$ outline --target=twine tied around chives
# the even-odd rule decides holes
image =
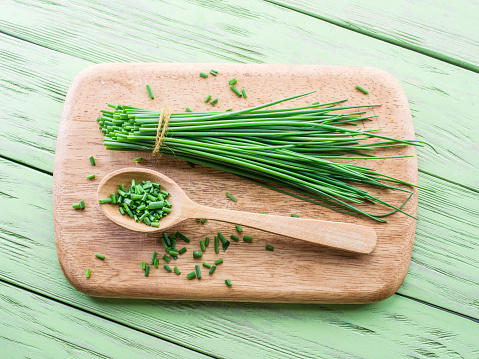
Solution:
[[[155,143],[155,146],[152,152],[152,155],[160,157],[161,156],[160,149],[164,141],[165,136],[170,118],[172,112],[171,108],[166,107],[161,109],[161,114],[160,114]]]

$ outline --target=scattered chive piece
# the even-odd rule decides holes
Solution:
[[[187,251],[186,247],[181,248],[178,252],[178,254],[182,254],[186,252]]]
[[[156,258],[154,263],[154,267],[157,268],[159,267],[159,260],[160,259]]]
[[[250,243],[252,242],[253,238],[251,236],[245,235],[243,237],[243,241]]]
[[[217,236],[215,236],[214,239],[214,243],[215,253],[219,253],[219,241]]]
[[[154,202],[150,202],[148,205],[148,208],[151,209],[162,209],[164,205],[164,201],[158,201]]]
[[[138,162],[142,161],[142,157],[138,157],[134,159],[134,162],[138,163]]]
[[[235,241],[239,241],[239,237],[233,234],[229,237]]]
[[[210,72],[212,75],[217,76],[218,75],[218,71],[211,69]]]
[[[204,72],[200,72],[200,76],[204,78],[207,78],[208,76],[208,74]]]
[[[215,105],[218,101],[218,98],[216,98],[210,102],[211,105]]]
[[[299,218],[299,216],[295,214],[291,213],[291,217]]]
[[[235,225],[237,232],[242,232],[242,227],[239,225]]]
[[[231,85],[230,88],[238,97],[242,97],[242,94],[235,86]]]
[[[201,276],[200,265],[196,264],[198,265],[195,265],[195,267],[196,275],[198,279],[201,279]]]
[[[164,268],[169,272],[173,271],[172,270],[171,267],[170,268],[168,264],[164,264]]]
[[[231,85],[235,85],[237,82],[238,81],[234,78],[230,80],[229,81],[230,86]]]
[[[247,94],[245,88],[242,88],[241,92],[243,96],[243,98],[247,99],[245,98],[247,98]]]
[[[227,242],[226,237],[225,239],[224,235],[220,232],[217,233],[219,239],[220,239],[223,244]]]
[[[100,259],[104,260],[105,258],[105,256],[101,254],[97,253],[96,252],[95,256]]]
[[[206,251],[205,241],[204,243],[204,241],[200,241],[200,245],[201,249],[203,252]]]
[[[210,270],[209,273],[210,275],[213,274],[216,268],[216,267],[217,266],[213,265]]]
[[[265,248],[266,250],[273,251],[274,250],[274,246],[268,245],[266,245]]]
[[[180,237],[182,239],[186,242],[189,243],[190,241],[190,239],[178,231],[176,232],[176,236]]]
[[[229,112],[233,111],[233,109],[231,108],[224,111]]]
[[[227,198],[228,197],[235,202],[237,202],[237,199],[233,196],[227,192],[226,193]]]
[[[85,177],[88,179],[94,179],[95,178],[95,174],[91,174]]]
[[[225,282],[227,286],[231,286],[232,284],[230,280],[231,279],[226,279]]]
[[[191,162],[187,161],[186,162],[191,168],[195,168],[195,164]]]
[[[91,270],[89,269],[87,269],[86,272],[86,278],[89,278],[91,274]]]
[[[228,241],[222,245],[223,250],[226,251],[230,244],[230,241]]]
[[[146,262],[144,260],[143,262],[142,260],[141,265],[142,270],[145,270],[146,266]]]
[[[208,219],[201,219],[201,224],[204,224],[207,220]]]
[[[163,234],[163,239],[165,240],[167,247],[171,248],[171,241],[167,233],[165,231]]]
[[[205,241],[203,242],[205,242],[205,246],[208,246],[209,244],[209,237],[205,237]]]
[[[157,221],[152,221],[150,225],[153,227],[159,228],[159,222]]]
[[[216,261],[215,259],[215,263],[214,261],[215,265],[217,265],[223,263],[223,259],[217,259]]]
[[[146,265],[145,270],[145,275],[144,273],[145,277],[147,277],[149,276],[150,266],[148,265]]]
[[[113,192],[110,196],[111,199],[113,204],[116,204],[118,202],[117,195],[114,193]]]
[[[155,260],[156,260],[157,252],[155,251],[154,250],[151,261],[150,260],[150,264],[154,264]]]
[[[154,96],[150,85],[148,84],[147,83],[146,87],[150,98],[153,99],[154,99]]]
[[[96,165],[95,160],[93,156],[90,156],[89,159],[92,166],[95,166]]]
[[[170,249],[168,252],[170,255],[174,257],[175,256],[177,256],[178,252],[177,250]]]
[[[203,266],[208,267],[206,268],[211,268],[211,264],[207,263],[208,262],[203,262]]]
[[[174,270],[177,275],[180,275],[181,273],[178,267],[176,266],[175,265]]]
[[[171,249],[176,249],[176,241],[175,239],[171,239],[171,235],[170,237],[171,241]]]
[[[200,251],[193,251],[193,258],[201,258],[203,253]]]
[[[167,207],[163,207],[162,210],[163,212],[170,213],[171,211],[171,209]]]
[[[187,278],[191,280],[192,279],[196,277],[196,272],[194,271],[192,272],[191,272],[187,274]]]
[[[261,212],[258,214],[262,214],[267,215],[269,214],[265,212]]]
[[[361,91],[366,94],[369,94],[369,91],[368,90],[364,88],[359,85],[357,85],[356,88],[357,89]]]
[[[123,207],[119,207],[119,210],[122,215],[126,214],[125,213],[124,208]]]
[[[312,102],[312,105],[318,105],[321,103],[318,101],[314,101],[316,102]]]
[[[80,209],[84,209],[85,207],[84,199],[83,201],[82,199],[79,203],[80,207]]]
[[[112,201],[112,199],[111,198],[107,198],[105,199],[99,199],[99,203],[102,204],[107,203],[111,203]]]
[[[211,97],[211,95],[207,95],[207,96],[204,101],[206,103],[210,101]]]
[[[167,255],[164,255],[163,258],[168,264],[171,260]]]
[[[169,234],[169,237],[171,240],[176,239],[176,234]]]
[[[73,203],[72,208],[77,209],[82,209],[80,207],[80,203],[76,203],[78,204],[74,204]]]
[[[186,108],[186,112],[193,112],[193,110],[191,108],[187,107]]]

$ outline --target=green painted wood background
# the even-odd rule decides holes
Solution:
[[[306,358],[478,358],[479,354],[477,335],[479,328],[479,220],[479,171],[477,110],[479,37],[478,1],[434,2],[430,0],[381,2],[349,0],[329,1],[187,0],[183,1],[62,1],[6,0],[1,3],[0,20],[0,175],[0,347],[11,357],[145,357]],[[254,304],[94,299],[77,292],[65,280],[58,265],[53,232],[52,203],[52,170],[59,120],[66,91],[77,73],[93,63],[127,61],[186,62],[223,62],[357,65],[378,67],[392,73],[403,85],[410,102],[417,137],[428,141],[438,149],[438,154],[427,148],[419,148],[419,184],[435,188],[435,193],[420,192],[416,237],[409,273],[397,294],[382,303],[357,306]]]

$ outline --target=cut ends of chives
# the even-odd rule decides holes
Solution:
[[[232,283],[230,279],[226,279],[225,282],[228,287],[233,285],[232,284]]]
[[[227,198],[228,197],[235,202],[237,202],[237,199],[232,195],[227,192],[226,193]]]
[[[95,257],[96,257],[102,260],[106,259],[105,258],[105,255],[104,255],[97,253],[96,252]]]
[[[204,72],[200,72],[200,76],[204,78],[207,78],[208,76],[208,74]]]
[[[95,166],[96,164],[95,160],[93,156],[90,156],[89,159],[92,166]]]
[[[209,273],[209,274],[213,274],[216,268],[216,267],[217,266],[213,265],[210,270]]]
[[[268,245],[266,245],[265,248],[266,250],[273,251],[274,250],[274,246]]]
[[[180,275],[181,273],[181,272],[177,266],[176,267],[175,265],[174,270],[177,275]]]
[[[138,163],[138,162],[142,161],[142,157],[138,157],[134,159],[134,162]]]
[[[151,266],[147,265],[146,264],[145,271],[144,275],[147,277],[149,276],[150,267]]]
[[[187,107],[186,108],[186,112],[193,112],[193,110],[191,108]]]
[[[200,265],[196,264],[198,265],[195,265],[195,269],[196,275],[198,279],[201,279],[201,274]]]
[[[210,71],[210,75],[211,74],[215,76],[219,75],[218,74],[218,71],[211,69]]]
[[[299,216],[295,214],[291,213],[291,217],[299,218]]]
[[[242,97],[242,94],[235,86],[231,85],[230,88],[238,97]]]
[[[87,269],[86,272],[86,278],[89,278],[91,274],[91,270],[89,269]]]
[[[234,77],[233,79],[229,80],[229,84],[233,86],[234,85],[238,82],[237,81]]]
[[[150,85],[148,84],[147,83],[146,87],[149,95],[151,99],[154,99],[154,96]]]
[[[168,264],[164,264],[164,268],[169,272],[173,271],[172,270],[171,267],[170,268]]]
[[[95,178],[95,174],[91,174],[85,177],[88,179],[94,179]]]
[[[215,265],[217,265],[223,263],[223,259],[217,259],[216,261],[215,259],[215,263],[214,261]]]
[[[369,94],[369,91],[361,86],[359,85],[357,85],[356,88],[357,89],[362,92],[366,94]]]
[[[237,232],[242,232],[242,228],[241,225],[235,225]]]
[[[247,94],[245,89],[243,87],[241,91],[241,92],[243,96],[243,98],[247,99],[245,98],[247,98]]]
[[[85,208],[85,204],[83,200],[82,199],[79,203],[75,204],[72,205],[72,208],[77,209],[83,209]]]
[[[231,234],[230,238],[234,240],[235,241],[239,241],[239,237],[233,234]]]
[[[190,280],[196,277],[196,272],[194,271],[187,274],[187,279],[191,279]]]
[[[216,98],[210,102],[211,105],[215,105],[218,101],[218,98]]]
[[[203,252],[201,251],[193,251],[193,258],[201,258],[203,254]]]
[[[243,241],[250,243],[252,242],[253,238],[251,236],[245,235],[243,237]]]
[[[207,95],[207,96],[204,101],[205,103],[209,102],[212,96],[211,95]]]

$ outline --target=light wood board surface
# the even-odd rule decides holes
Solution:
[[[313,96],[292,101],[288,106],[308,104],[316,100],[324,102],[348,97],[348,104],[381,103],[382,107],[367,110],[380,117],[359,126],[367,129],[380,128],[385,136],[412,139],[414,135],[408,103],[400,84],[387,73],[371,68],[328,66],[245,65],[221,64],[151,64],[114,64],[94,66],[78,75],[68,92],[60,125],[55,160],[53,193],[55,233],[59,260],[66,277],[78,289],[93,296],[180,299],[297,302],[361,303],[381,300],[393,294],[404,279],[411,255],[415,226],[414,220],[400,213],[388,217],[389,223],[383,224],[342,214],[265,189],[231,175],[199,166],[192,169],[183,161],[165,157],[155,159],[144,153],[105,151],[95,119],[108,102],[157,109],[168,106],[178,113],[188,106],[197,111],[213,109],[202,101],[208,93],[220,99],[216,110],[237,109],[252,106],[295,94],[318,90]],[[114,225],[102,215],[96,201],[96,188],[100,180],[111,171],[134,164],[133,159],[139,155],[146,159],[136,166],[155,169],[175,180],[195,202],[216,207],[289,216],[293,212],[301,217],[358,223],[375,227],[379,242],[371,255],[354,255],[243,228],[255,238],[252,244],[233,242],[227,251],[216,255],[211,244],[201,260],[194,260],[190,252],[199,248],[199,240],[213,236],[219,229],[227,235],[235,233],[234,226],[211,221],[202,225],[193,220],[177,228],[192,239],[186,254],[175,262],[183,273],[179,276],[153,267],[149,277],[144,277],[140,265],[141,260],[149,261],[154,250],[163,251],[159,235],[135,233]],[[417,184],[417,163],[415,157],[401,159],[354,161]],[[218,258],[225,259],[213,276],[208,276],[204,267],[202,280],[187,281],[186,274],[203,261],[211,262]],[[248,89],[248,100],[238,99],[228,88],[228,80],[236,76],[239,86]],[[404,200],[404,193],[382,193],[382,198],[397,204]],[[415,155],[415,148],[388,149],[384,154]],[[415,216],[418,197],[414,196],[404,209]],[[197,75],[213,67],[221,74],[204,79]],[[71,205],[84,199],[87,207],[84,211],[72,210]],[[145,86],[149,82],[155,94],[155,100],[149,100]],[[359,83],[370,90],[370,95],[365,95],[354,88]],[[228,191],[239,199],[234,204],[224,194]],[[94,258],[95,252],[106,255],[105,262]],[[98,164],[93,168],[87,159],[92,154]],[[275,245],[275,252],[264,251],[265,244]],[[230,278],[234,286],[227,288],[224,283],[225,278]],[[90,181],[85,178],[90,173],[96,173],[96,180]],[[85,279],[86,267],[92,270],[91,278]]]

